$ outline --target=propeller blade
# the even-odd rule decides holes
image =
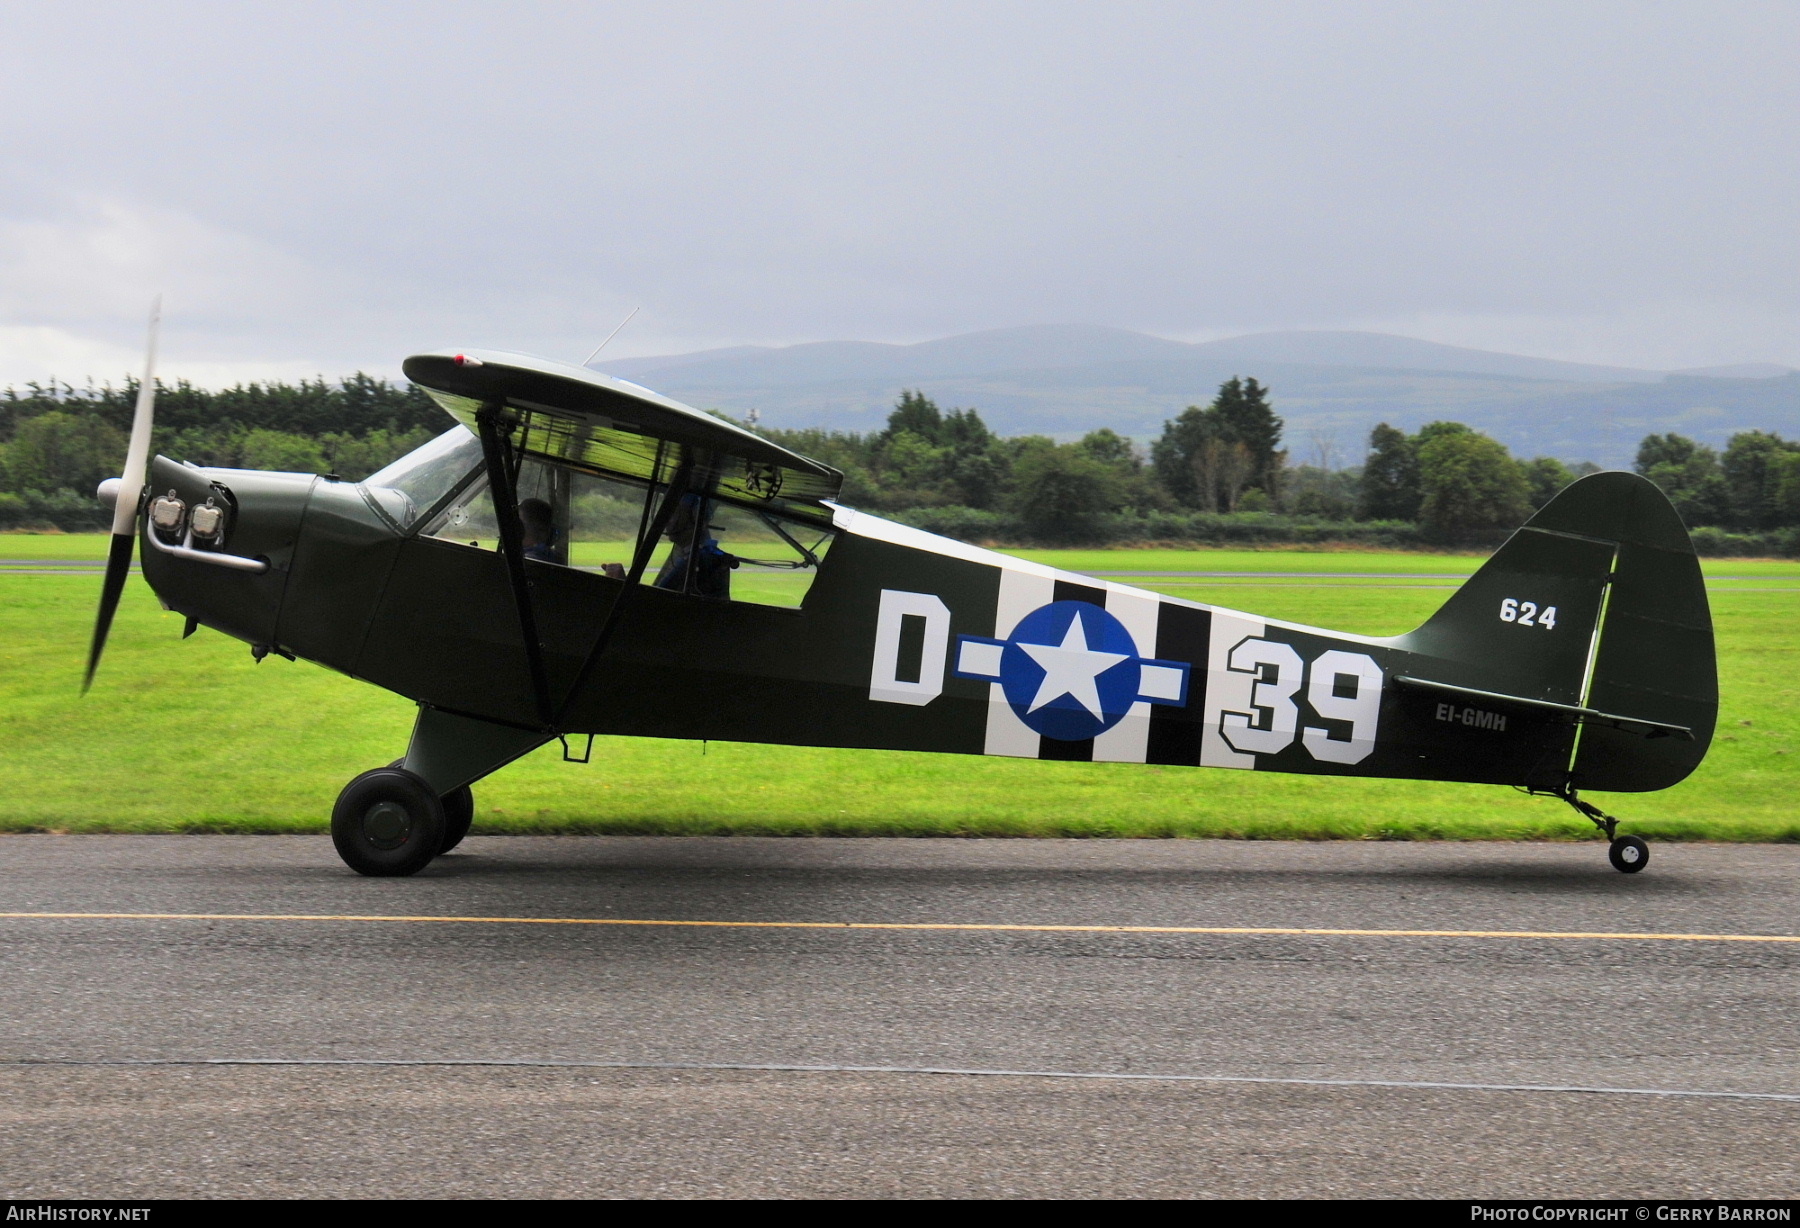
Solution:
[[[150,318],[145,370],[137,397],[125,465],[116,496],[110,546],[99,609],[82,688],[83,695],[90,689],[129,572],[136,540],[137,508],[145,480],[152,429],[155,394],[155,365],[161,302],[160,296],[154,301]]]

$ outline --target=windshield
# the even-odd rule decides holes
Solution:
[[[465,427],[457,426],[368,477],[363,484],[373,499],[404,528],[409,528],[420,512],[434,506],[463,479],[482,464],[482,447],[476,436]]]

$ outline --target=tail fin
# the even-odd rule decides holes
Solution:
[[[1427,658],[1432,677],[1406,682],[1449,691],[1477,691],[1533,707],[1566,711],[1582,725],[1563,781],[1581,790],[1650,791],[1680,782],[1700,763],[1709,745],[1717,715],[1717,680],[1710,612],[1697,557],[1677,513],[1654,483],[1631,473],[1606,471],[1571,484],[1516,532],[1435,615],[1398,645]]]

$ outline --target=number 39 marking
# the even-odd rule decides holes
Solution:
[[[1522,601],[1508,597],[1501,602],[1499,617],[1503,622],[1516,623],[1522,626],[1538,626],[1548,629],[1555,629],[1557,616],[1557,606],[1540,607],[1532,601]]]
[[[1384,673],[1370,656],[1338,650],[1325,651],[1307,668],[1296,651],[1286,644],[1251,637],[1238,643],[1227,656],[1226,668],[1233,673],[1254,675],[1247,687],[1248,711],[1224,711],[1220,718],[1220,735],[1235,751],[1262,754],[1278,753],[1294,743],[1300,718],[1295,700],[1305,682],[1307,703],[1320,718],[1348,724],[1348,737],[1340,739],[1326,728],[1313,726],[1298,729],[1299,740],[1314,760],[1350,765],[1358,763],[1374,752]]]

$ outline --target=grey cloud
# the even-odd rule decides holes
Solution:
[[[24,2],[0,13],[9,64],[0,99],[0,279],[34,269],[0,297],[0,330],[56,329],[109,355],[132,341],[151,282],[161,280],[190,355],[213,364],[387,365],[420,346],[472,341],[578,357],[637,303],[645,312],[615,344],[622,353],[843,337],[904,341],[980,328],[1082,319],[1189,339],[1264,328],[1381,326],[1465,344],[1527,345],[1557,357],[1663,367],[1760,360],[1800,363],[1800,239],[1797,235],[1800,11],[1787,4],[682,5],[73,5]],[[62,234],[77,291],[45,286],[43,234]],[[138,232],[150,255],[107,248],[105,218]],[[29,357],[0,343],[0,379]]]

